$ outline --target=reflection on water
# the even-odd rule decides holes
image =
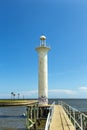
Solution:
[[[26,107],[20,106],[13,107],[15,106],[11,107],[0,107],[0,130],[26,130],[26,126],[25,123],[26,125],[25,121],[25,117],[23,117],[23,113],[26,111]]]

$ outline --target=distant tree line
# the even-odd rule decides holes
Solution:
[[[16,95],[14,92],[11,92],[11,99],[15,99]],[[20,93],[17,94],[19,100],[20,97]]]

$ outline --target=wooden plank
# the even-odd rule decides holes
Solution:
[[[52,119],[50,126],[50,130],[75,130],[74,126],[72,124],[67,115],[63,109],[62,106],[58,105],[55,105],[54,107],[54,111]]]
[[[54,107],[54,111],[52,119],[50,126],[50,130],[58,130],[56,129],[62,130],[62,126],[61,122],[60,113],[59,114],[60,110],[59,112],[59,107],[55,105]]]
[[[62,120],[62,125],[63,123],[64,130],[75,130],[75,129],[70,120],[68,117],[68,116],[65,112],[63,108],[60,106],[58,107],[60,107],[60,111]]]

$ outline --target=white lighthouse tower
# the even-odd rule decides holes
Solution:
[[[47,54],[50,49],[50,48],[46,46],[46,37],[42,35],[40,38],[40,46],[36,48],[37,53],[38,51],[39,59],[39,63],[38,78],[38,97],[39,103],[40,105],[44,105],[48,104],[48,59]]]

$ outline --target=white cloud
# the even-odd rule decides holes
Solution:
[[[48,93],[54,93],[52,94],[56,93],[60,93],[70,95],[74,95],[76,92],[74,90],[66,89],[53,89],[48,91],[50,92]]]
[[[79,87],[79,90],[83,92],[87,92],[87,87],[83,86],[84,87]]]
[[[38,91],[39,90],[29,90],[31,91],[26,91],[14,92],[16,94],[15,99],[19,98],[18,97],[18,93],[20,93],[20,98],[23,98],[23,96],[26,98],[37,98],[38,96],[37,97]],[[0,93],[0,98],[11,98],[11,93]]]
[[[87,92],[86,94],[87,90],[87,87],[85,86],[81,87],[80,87],[73,90],[71,89],[50,89],[48,90],[49,98],[54,98],[58,97],[67,98],[87,98]],[[38,98],[38,90],[31,90],[29,91],[25,91],[15,92],[16,96],[15,98],[18,98],[18,95],[16,94],[20,93],[20,98],[23,98],[23,96],[26,98]],[[0,93],[0,98],[11,98],[11,93]]]
[[[38,91],[39,90],[32,90],[28,91],[23,91],[19,93],[26,96],[32,96],[33,98],[33,95],[37,95]]]

